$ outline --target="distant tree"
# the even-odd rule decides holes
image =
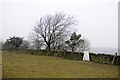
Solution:
[[[18,48],[20,47],[23,41],[21,40],[24,38],[16,37],[11,37],[5,41],[4,46],[5,49]]]
[[[30,44],[31,43],[26,40],[23,40],[21,46],[22,49],[28,49],[28,48]]]
[[[41,40],[35,39],[34,43],[34,47],[38,50],[40,50],[43,45],[43,42]]]
[[[3,43],[4,42],[0,41],[0,50],[2,50],[2,47]]]
[[[43,43],[45,42],[40,38],[39,39],[38,33],[34,32],[34,33],[29,34],[29,39],[32,43],[31,47],[32,46],[31,48],[39,50],[41,49],[43,45],[47,46]]]
[[[64,36],[68,34],[67,31],[69,31],[69,27],[73,25],[74,23],[75,25],[75,21],[74,17],[68,16],[62,13],[57,13],[54,15],[50,15],[40,18],[40,21],[36,24],[38,25],[34,26],[34,33],[37,34],[38,40],[42,40],[44,44],[45,46],[46,44],[46,49],[49,50],[53,49],[53,51],[55,51],[56,45],[60,44],[58,42],[61,38],[62,40]]]
[[[88,46],[88,44],[85,40],[81,39],[81,34],[77,35],[74,31],[72,34],[73,35],[71,35],[69,40],[65,41],[65,43],[66,43],[68,48],[70,48],[73,53],[77,50],[77,51],[84,52],[82,51],[87,50]]]

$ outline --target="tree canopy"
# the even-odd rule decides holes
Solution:
[[[3,46],[5,49],[18,48],[20,47],[23,41],[21,40],[24,38],[18,37],[10,37],[10,38],[6,40],[4,46]]]
[[[59,43],[58,41],[62,39],[68,34],[67,31],[69,31],[70,26],[74,25],[76,20],[75,19],[74,17],[68,16],[62,13],[57,13],[54,15],[50,15],[43,17],[41,17],[39,22],[38,22],[36,26],[34,26],[34,33],[37,37],[36,39],[43,41],[44,45],[46,45],[46,49],[49,50],[51,50],[51,45],[53,50],[53,52],[58,45],[59,47]]]
[[[65,43],[66,43],[68,48],[70,48],[72,52],[76,52],[74,51],[77,50],[81,52],[82,52],[87,49],[88,49],[88,43],[83,39],[81,39],[81,34],[77,35],[74,31],[72,34],[73,35],[71,35],[69,40],[65,41]]]

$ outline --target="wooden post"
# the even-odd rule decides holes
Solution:
[[[116,56],[117,58],[117,53],[116,52],[113,58],[112,64],[113,66]]]

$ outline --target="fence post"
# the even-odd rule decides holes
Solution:
[[[114,64],[115,60],[116,56],[117,58],[117,54],[116,52],[113,58],[112,65]]]

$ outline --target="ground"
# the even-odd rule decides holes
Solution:
[[[3,78],[117,78],[118,76],[118,66],[109,65],[96,63],[90,62],[81,61],[75,60],[68,60],[56,57],[48,56],[43,56],[27,54],[14,52],[3,51],[2,62],[3,69],[2,67],[3,73]]]
[[[2,77],[2,51],[0,49],[0,80]]]

